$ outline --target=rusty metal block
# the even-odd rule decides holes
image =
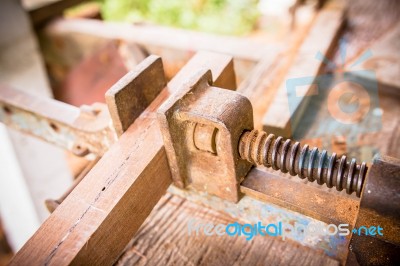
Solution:
[[[384,262],[385,265],[399,265],[400,261],[400,237],[399,233],[400,229],[400,160],[387,156],[375,157],[366,179],[366,183],[363,190],[360,204],[360,208],[355,227],[359,228],[362,226],[369,228],[372,226],[380,226],[382,229],[382,234],[378,234],[377,232],[367,233],[363,230],[361,235],[353,234],[350,246],[350,250],[355,253],[358,262],[362,265],[380,265]]]
[[[234,91],[212,87],[212,76],[210,71],[203,70],[194,75],[192,79],[166,101],[158,110],[158,117],[163,136],[171,171],[173,175],[174,183],[178,187],[183,188],[189,185],[200,191],[205,191],[209,193],[234,202],[238,201],[240,197],[239,185],[251,167],[250,163],[240,159],[238,152],[239,136],[246,130],[253,129],[253,115],[251,103],[247,98]]]

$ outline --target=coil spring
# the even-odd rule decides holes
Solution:
[[[297,175],[302,179],[306,178],[311,182],[316,180],[319,185],[325,184],[331,189],[334,185],[338,191],[345,189],[347,194],[352,194],[355,190],[357,197],[360,197],[367,170],[366,163],[357,164],[355,159],[351,159],[350,164],[345,155],[338,159],[336,153],[328,156],[326,149],[319,153],[318,148],[309,149],[309,145],[305,145],[301,148],[299,142],[295,142],[289,139],[285,140],[280,136],[276,138],[273,134],[268,134],[262,131],[254,130],[245,132],[240,136],[239,147],[239,151],[240,157],[256,165],[263,165],[267,167],[271,167],[275,170],[279,170],[284,173],[288,172],[293,176]]]

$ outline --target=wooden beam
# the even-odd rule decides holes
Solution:
[[[172,82],[178,86],[165,88],[145,111],[136,120],[102,158],[98,163],[47,220],[11,261],[11,265],[65,265],[73,263],[78,264],[94,264],[109,265],[114,263],[126,245],[132,238],[171,183],[171,176],[161,134],[158,126],[155,112],[171,93],[177,90],[189,77],[179,73]],[[214,80],[218,80],[221,75],[229,74],[224,61],[231,65],[232,60],[225,60],[228,56],[207,53],[209,63],[208,68],[212,71]],[[203,61],[204,54],[199,53],[186,65],[182,73],[199,71],[198,61]]]
[[[94,36],[107,39],[118,40],[133,42],[148,48],[150,53],[159,54],[155,52],[161,48],[169,48],[175,50],[184,51],[190,54],[203,50],[232,55],[233,57],[253,61],[258,61],[267,51],[271,49],[271,45],[261,42],[249,39],[229,36],[220,36],[215,34],[205,33],[169,27],[152,25],[135,25],[127,23],[104,22],[99,20],[79,19],[57,19],[46,27],[44,33],[50,36],[65,36],[75,34],[82,36]]]
[[[323,66],[323,62],[317,60],[315,57],[318,52],[322,53],[325,56],[329,56],[335,47],[337,39],[344,25],[343,10],[322,9],[317,16],[306,38],[300,47],[298,53],[286,75],[275,96],[274,101],[269,108],[266,113],[263,120],[264,130],[270,133],[287,137],[291,137],[291,132],[296,126],[296,124],[301,117],[307,105],[309,97],[298,97],[298,101],[289,103],[287,94],[286,81],[292,78],[315,77],[320,73]],[[311,83],[304,88],[304,94],[310,93],[314,85]]]
[[[254,127],[258,129],[262,129],[262,119],[268,107],[273,99],[272,95],[273,95],[275,91],[271,89],[282,79],[283,74],[281,74],[283,68],[288,60],[280,60],[284,56],[282,52],[275,52],[267,55],[262,58],[252,70],[246,78],[246,79],[241,82],[239,86],[238,91],[248,98],[251,102],[253,107],[254,123]]]
[[[116,131],[119,136],[129,128],[129,127],[134,121],[154,99],[166,85],[165,75],[161,58],[154,55],[151,55],[143,61],[133,70],[129,72],[116,83],[106,92],[105,96],[108,108]]]

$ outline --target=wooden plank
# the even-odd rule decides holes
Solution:
[[[321,253],[290,240],[284,241],[277,237],[265,236],[256,236],[250,241],[246,241],[244,236],[231,237],[226,235],[220,236],[206,236],[199,231],[199,235],[188,234],[188,224],[194,220],[200,223],[225,224],[237,222],[238,220],[202,205],[201,206],[187,200],[167,193],[159,202],[143,226],[129,244],[116,265],[195,265],[332,265],[339,265],[339,262]]]
[[[352,72],[353,75],[357,75],[357,70],[369,70],[374,72],[373,82],[378,81],[380,95],[389,91],[393,96],[398,97],[400,90],[400,57],[399,53],[400,47],[400,26],[399,22],[400,12],[400,1],[388,1],[358,0],[352,1],[347,10],[348,24],[352,26],[345,29],[344,36],[346,36],[345,59],[341,54],[335,57],[335,64],[345,64],[345,68],[346,72]],[[372,79],[367,75],[363,75],[366,79]]]
[[[287,63],[288,59],[280,60],[283,55],[282,51],[277,53],[272,53],[262,58],[252,70],[244,81],[240,83],[238,91],[248,98],[252,104],[253,108],[254,122],[254,127],[260,129],[262,126],[261,122],[266,110],[273,98],[272,95],[276,92],[272,89],[282,78],[282,70]]]
[[[221,66],[213,66],[212,73],[213,79],[214,81],[213,86],[219,87],[227,89],[236,90],[236,83],[233,62],[232,58],[229,56],[221,56],[218,61]],[[183,85],[178,83],[184,77],[191,78],[197,71],[209,68],[210,62],[210,58],[214,57],[215,53],[205,51],[201,51],[196,54],[191,60],[188,64],[192,65],[194,60],[196,63],[195,70],[191,67],[186,67],[181,70],[178,75],[182,78],[174,79],[169,82],[169,87],[174,88]]]
[[[134,121],[154,99],[165,86],[166,84],[165,76],[161,58],[153,55],[147,58],[143,61],[133,70],[129,72],[116,83],[106,92],[105,96],[108,108],[116,131],[119,136],[129,128],[129,127]]]
[[[262,121],[266,111],[274,100],[274,95],[283,79],[285,74],[289,68],[296,51],[298,50],[306,35],[316,15],[315,11],[312,12],[308,10],[308,6],[306,14],[308,15],[296,23],[296,30],[291,32],[280,45],[273,49],[268,49],[263,56],[246,76],[239,85],[238,91],[248,98],[251,102],[253,107],[254,123],[254,127],[257,129],[262,129]]]
[[[161,133],[158,126],[155,112],[162,102],[174,91],[178,90],[188,77],[178,74],[174,79],[174,83],[180,86],[165,88],[146,110],[137,119],[103,157],[98,163],[53,213],[13,259],[10,265],[37,265],[41,264],[58,265],[64,265],[72,263],[104,265],[113,264],[125,246],[137,231],[157,202],[171,183],[171,176],[163,143]],[[211,57],[208,53],[209,66],[216,81],[219,77],[218,73],[225,73],[226,65],[223,64],[227,56],[215,54]],[[194,57],[185,67],[193,71],[198,71],[197,59],[201,58],[201,54]]]
[[[242,94],[249,98],[253,106],[254,123],[255,129],[262,129],[262,121],[266,111],[273,101],[279,85],[283,80],[287,71],[290,67],[294,57],[301,44],[304,40],[307,33],[313,21],[316,16],[316,12],[309,12],[306,18],[303,18],[301,22],[296,22],[296,28],[301,29],[292,32],[288,37],[286,42],[282,42],[280,46],[275,49],[268,50],[252,70],[240,84],[238,90]]]
[[[93,169],[46,221],[15,257],[12,261],[11,265],[41,264],[64,265],[74,262],[94,264],[112,264],[119,253],[134,234],[171,182],[168,166],[162,144],[161,137],[154,119],[145,118],[141,125],[148,130],[144,130],[137,123],[122,136],[119,142],[110,149]]]
[[[315,55],[319,52],[328,57],[334,48],[341,29],[343,28],[344,22],[342,9],[337,10],[327,9],[323,9],[317,16],[306,38],[300,47],[298,53],[286,75],[275,96],[274,101],[269,108],[266,113],[263,120],[264,130],[270,133],[290,137],[291,133],[291,128],[295,128],[298,120],[302,115],[307,104],[308,97],[298,97],[298,101],[289,103],[287,94],[286,81],[292,78],[301,78],[305,77],[316,76],[320,73],[323,66],[322,62],[315,59]],[[303,89],[305,94],[310,93],[313,87],[311,84]]]
[[[78,19],[58,19],[47,26],[45,30],[45,34],[56,36],[69,35],[76,34],[90,36],[95,36],[103,38],[137,43],[146,47],[161,47],[184,51],[187,53],[194,53],[202,50],[232,55],[237,58],[253,61],[257,61],[272,47],[265,43],[244,38],[225,36],[167,27],[151,25],[135,25],[126,23],[104,22],[98,20]]]

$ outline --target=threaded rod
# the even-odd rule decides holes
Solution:
[[[267,167],[271,167],[275,170],[279,170],[284,173],[288,172],[293,176],[297,175],[302,179],[306,178],[311,182],[316,180],[319,185],[325,184],[331,189],[334,185],[338,191],[345,189],[347,194],[352,194],[355,190],[357,197],[360,197],[367,170],[366,163],[357,164],[355,159],[351,159],[350,164],[345,155],[338,159],[336,153],[328,156],[326,149],[320,152],[317,147],[310,149],[307,144],[301,148],[299,142],[295,142],[289,139],[285,140],[281,137],[276,137],[272,134],[267,135],[267,133],[262,131],[254,130],[244,132],[240,138],[239,145],[239,151],[240,157],[256,165],[263,165]]]

